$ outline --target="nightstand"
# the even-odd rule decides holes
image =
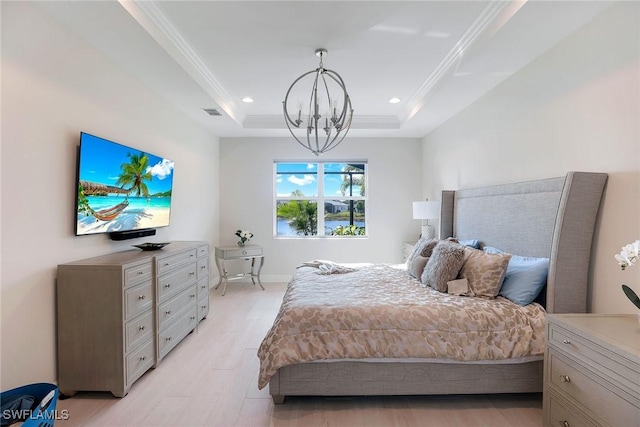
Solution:
[[[409,256],[410,256],[414,249],[416,242],[403,242],[402,245],[402,262],[406,262]]]
[[[637,425],[640,418],[640,326],[636,315],[574,314],[548,314],[546,327],[547,347],[545,353],[544,376],[543,418],[545,426],[626,426]]]
[[[255,285],[257,281],[262,290],[265,290],[260,279],[260,273],[264,263],[263,248],[258,245],[251,244],[243,246],[215,246],[215,260],[220,276],[219,280],[214,289],[218,289],[219,286],[224,283],[222,297],[226,292],[226,287],[229,281],[238,280],[245,278],[251,278],[252,283]],[[251,267],[249,272],[237,274],[229,275],[225,265],[225,261],[230,260],[239,260],[238,259],[251,260]]]

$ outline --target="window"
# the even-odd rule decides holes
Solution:
[[[275,236],[325,236],[329,237],[342,236],[366,236],[366,162],[318,162],[312,163],[274,162],[275,199],[274,230]],[[319,211],[318,206],[324,207]]]

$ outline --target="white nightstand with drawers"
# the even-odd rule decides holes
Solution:
[[[413,251],[415,246],[416,242],[403,242],[402,245],[402,261],[405,263]]]
[[[636,315],[577,314],[548,314],[546,334],[547,342],[544,365],[544,386],[543,409],[544,425],[565,427],[588,426],[637,426],[640,419],[640,326]]]
[[[217,289],[224,283],[222,295],[224,296],[226,292],[226,287],[229,281],[238,280],[245,278],[251,278],[252,283],[256,285],[256,280],[261,289],[265,290],[260,279],[260,273],[264,263],[263,247],[253,244],[241,246],[215,246],[215,260],[220,276],[219,280],[214,289]],[[251,260],[250,272],[229,275],[224,261],[233,260],[240,260],[238,259]]]

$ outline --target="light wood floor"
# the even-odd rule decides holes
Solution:
[[[541,394],[509,395],[330,398],[288,397],[283,405],[274,406],[267,389],[257,390],[258,360],[256,354],[259,345],[276,315],[285,289],[285,284],[265,284],[266,291],[262,291],[250,284],[236,282],[230,284],[224,297],[217,291],[211,291],[211,308],[207,319],[165,358],[157,368],[149,371],[133,385],[128,395],[119,400],[106,393],[78,393],[75,397],[58,401],[57,411],[68,410],[69,419],[56,421],[56,427],[85,426],[199,426],[220,427],[299,426],[307,427],[322,426],[492,426],[542,426]]]

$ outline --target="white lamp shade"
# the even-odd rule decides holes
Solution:
[[[440,201],[418,201],[413,203],[413,219],[435,219],[439,218],[440,210]]]

